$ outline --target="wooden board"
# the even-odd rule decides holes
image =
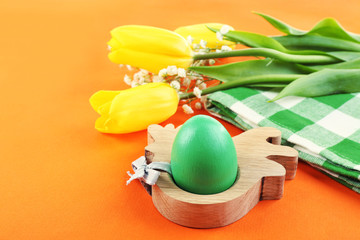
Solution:
[[[280,199],[283,195],[284,183],[285,179],[293,179],[296,173],[298,154],[296,150],[292,148],[279,145],[281,141],[281,132],[277,129],[265,127],[253,129],[236,136],[233,139],[237,152],[239,172],[237,179],[232,187],[223,192],[210,195],[204,195],[194,194],[183,190],[176,185],[169,174],[165,173],[161,173],[156,185],[152,186],[152,197],[154,205],[163,216],[176,223],[184,226],[196,228],[211,228],[224,226],[233,223],[249,212],[260,200],[273,199]],[[170,124],[164,127],[157,125],[151,125],[148,129],[148,146],[145,147],[147,163],[158,161],[163,162],[170,162],[172,144],[179,128],[175,128]]]

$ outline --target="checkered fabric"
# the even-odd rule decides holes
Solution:
[[[299,151],[299,157],[313,166],[339,182],[359,193],[360,193],[360,93],[352,94],[339,94],[314,98],[292,97],[287,97],[271,103],[266,102],[276,96],[277,92],[265,91],[241,87],[222,91],[216,92],[208,96],[207,111],[224,119],[245,130],[258,127],[273,127],[282,131],[282,144],[291,146]]]

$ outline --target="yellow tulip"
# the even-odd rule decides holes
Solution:
[[[149,26],[131,25],[126,25],[115,28],[111,32],[112,39],[108,43],[111,51],[108,56],[111,61],[118,64],[125,64],[144,69],[157,74],[162,69],[172,65],[183,68],[189,67],[192,62],[192,51],[190,46],[184,38],[175,32],[164,29]]]
[[[147,84],[121,91],[99,91],[92,95],[90,99],[90,103],[94,110],[102,116],[96,120],[95,127],[98,131],[106,133],[128,133],[138,131],[145,129],[151,124],[155,124],[163,122],[175,113],[179,102],[179,98],[176,91],[166,83],[151,83]]]
[[[175,30],[175,32],[187,39],[190,35],[193,39],[193,43],[196,44],[200,44],[200,40],[205,40],[207,43],[206,47],[220,49],[222,45],[226,45],[233,48],[234,44],[234,43],[230,41],[224,40],[220,41],[217,37],[215,33],[208,29],[207,26],[208,26],[215,29],[220,29],[226,24],[214,23],[205,23],[203,24],[199,24],[180,27]],[[231,26],[229,30],[234,30]]]

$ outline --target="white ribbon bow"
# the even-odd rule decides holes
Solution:
[[[143,156],[132,162],[132,167],[134,171],[134,174],[131,174],[129,170],[127,173],[130,177],[126,184],[127,185],[132,181],[135,179],[140,179],[140,178],[144,180],[146,184],[153,185],[155,184],[160,174],[159,170],[160,171],[163,171],[168,172],[170,175],[171,173],[170,163],[164,162],[153,162],[148,165],[147,166],[146,160],[144,156]]]

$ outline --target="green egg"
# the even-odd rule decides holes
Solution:
[[[231,187],[236,179],[238,168],[236,150],[233,141],[230,135],[220,122],[211,117],[204,115],[197,115],[185,122],[178,132],[173,143],[171,154],[171,169],[173,178],[176,184],[181,188],[187,191],[198,194],[213,194],[221,192]]]

